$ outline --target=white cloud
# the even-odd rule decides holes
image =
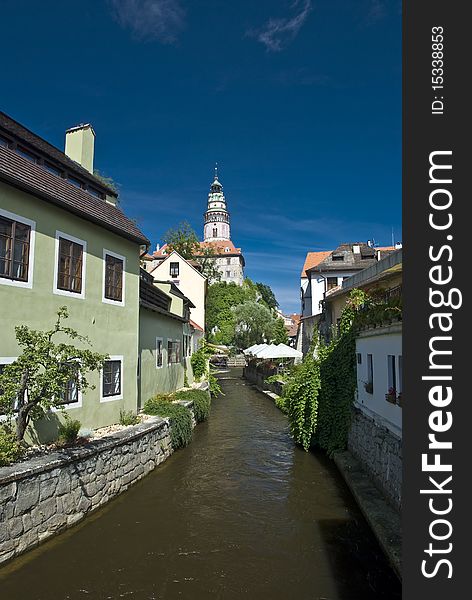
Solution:
[[[157,40],[163,43],[175,43],[179,34],[184,27],[185,13],[178,0],[108,0],[115,18],[121,26],[130,30],[137,39],[144,40]]]
[[[284,18],[270,18],[263,27],[257,30],[248,31],[248,35],[255,38],[264,45],[268,51],[276,52],[281,50],[296,37],[312,9],[312,0],[295,0],[290,8],[297,11],[293,16]]]

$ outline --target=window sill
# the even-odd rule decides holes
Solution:
[[[100,403],[105,403],[123,399],[123,394],[121,393],[116,395],[103,397],[102,395],[100,398]]]
[[[21,281],[8,278],[4,277],[0,277],[0,285],[5,285],[9,286],[16,287],[31,289],[32,287],[32,281]]]
[[[53,292],[54,294],[69,297],[80,299],[85,299],[85,290],[80,293],[73,292],[56,288],[57,287],[54,287]]]

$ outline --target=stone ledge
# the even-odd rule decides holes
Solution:
[[[401,518],[399,513],[392,508],[372,482],[365,470],[349,451],[335,453],[334,461],[357,502],[363,514],[400,580],[402,576],[402,553]]]
[[[77,461],[87,458],[111,448],[119,446],[141,437],[146,434],[163,427],[169,420],[159,417],[153,417],[146,422],[114,433],[110,435],[96,440],[92,440],[84,445],[78,447],[55,451],[43,456],[36,457],[26,461],[14,464],[14,465],[0,468],[0,485],[4,484],[47,471],[62,467]]]

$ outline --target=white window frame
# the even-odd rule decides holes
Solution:
[[[121,391],[120,394],[109,396],[103,396],[103,367],[100,371],[100,401],[101,403],[114,401],[123,399],[124,385],[124,359],[123,355],[113,355],[108,358],[105,362],[112,361],[120,361],[121,363],[120,373],[121,373],[121,383],[120,387]]]
[[[78,401],[73,403],[63,404],[60,405],[55,407],[51,407],[51,411],[54,413],[60,412],[65,409],[66,410],[72,410],[78,408],[82,408],[83,403],[82,405],[83,397],[82,390],[78,390]]]
[[[164,356],[164,339],[161,337],[156,337],[156,356],[155,363],[156,369],[161,369],[163,368],[165,363]],[[161,363],[160,367],[157,363],[158,353],[157,344],[159,340],[161,343]]]
[[[105,303],[117,306],[125,307],[125,291],[126,269],[126,257],[105,248],[103,248],[103,266],[102,289],[102,302]],[[105,297],[106,275],[106,255],[109,255],[122,261],[123,263],[122,288],[122,299],[121,301],[110,299]]]
[[[27,218],[0,208],[0,215],[8,219],[20,222],[30,227],[31,228],[29,246],[28,269],[28,277],[26,282],[13,280],[1,277],[0,278],[0,284],[23,288],[27,288],[31,289],[33,287],[34,255],[35,242],[36,222]]]
[[[85,299],[86,275],[86,267],[87,245],[86,241],[75,237],[58,230],[56,230],[55,239],[55,259],[54,268],[53,291],[54,294],[81,299]],[[59,252],[59,238],[63,238],[74,243],[82,245],[83,249],[82,260],[82,289],[80,294],[66,290],[62,290],[57,287]]]

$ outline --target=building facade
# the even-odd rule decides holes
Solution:
[[[403,373],[401,304],[402,288],[402,250],[398,249],[371,266],[347,279],[341,286],[326,295],[323,319],[329,324],[336,325],[351,291],[357,287],[376,297],[378,303],[392,307],[388,317],[369,325],[369,320],[356,335],[357,389],[347,447],[359,461],[375,483],[384,493],[387,499],[397,508],[401,508],[402,456],[402,401]]]
[[[87,378],[94,387],[81,394],[72,386],[64,396],[64,406],[73,418],[79,419],[84,427],[94,428],[118,422],[120,410],[136,410],[137,402],[136,378],[138,351],[139,288],[139,255],[150,243],[132,221],[116,206],[116,193],[78,162],[37,136],[6,115],[0,112],[0,325],[2,332],[0,343],[0,366],[13,362],[20,353],[15,334],[15,325],[24,324],[33,329],[48,330],[54,325],[58,308],[66,306],[70,315],[66,324],[89,338],[92,349],[110,356],[101,373],[93,373]],[[61,416],[60,410],[53,418],[37,421],[35,434],[40,441],[54,439]],[[88,126],[74,128],[74,135],[92,135]],[[87,165],[91,167],[90,154],[93,150],[89,143],[87,139]]]
[[[199,270],[188,261],[183,258],[178,252],[173,251],[162,261],[158,263],[150,273],[156,282],[160,282],[171,281],[192,303],[192,307],[190,311],[190,316],[191,320],[204,330],[205,324],[205,302],[207,283],[206,279]]]
[[[141,269],[140,276],[139,358],[138,379],[138,407],[142,408],[147,400],[159,393],[170,393],[194,382],[190,358],[195,346],[194,336],[195,330],[191,324],[190,311],[195,305],[171,282],[156,283],[151,275]]]

